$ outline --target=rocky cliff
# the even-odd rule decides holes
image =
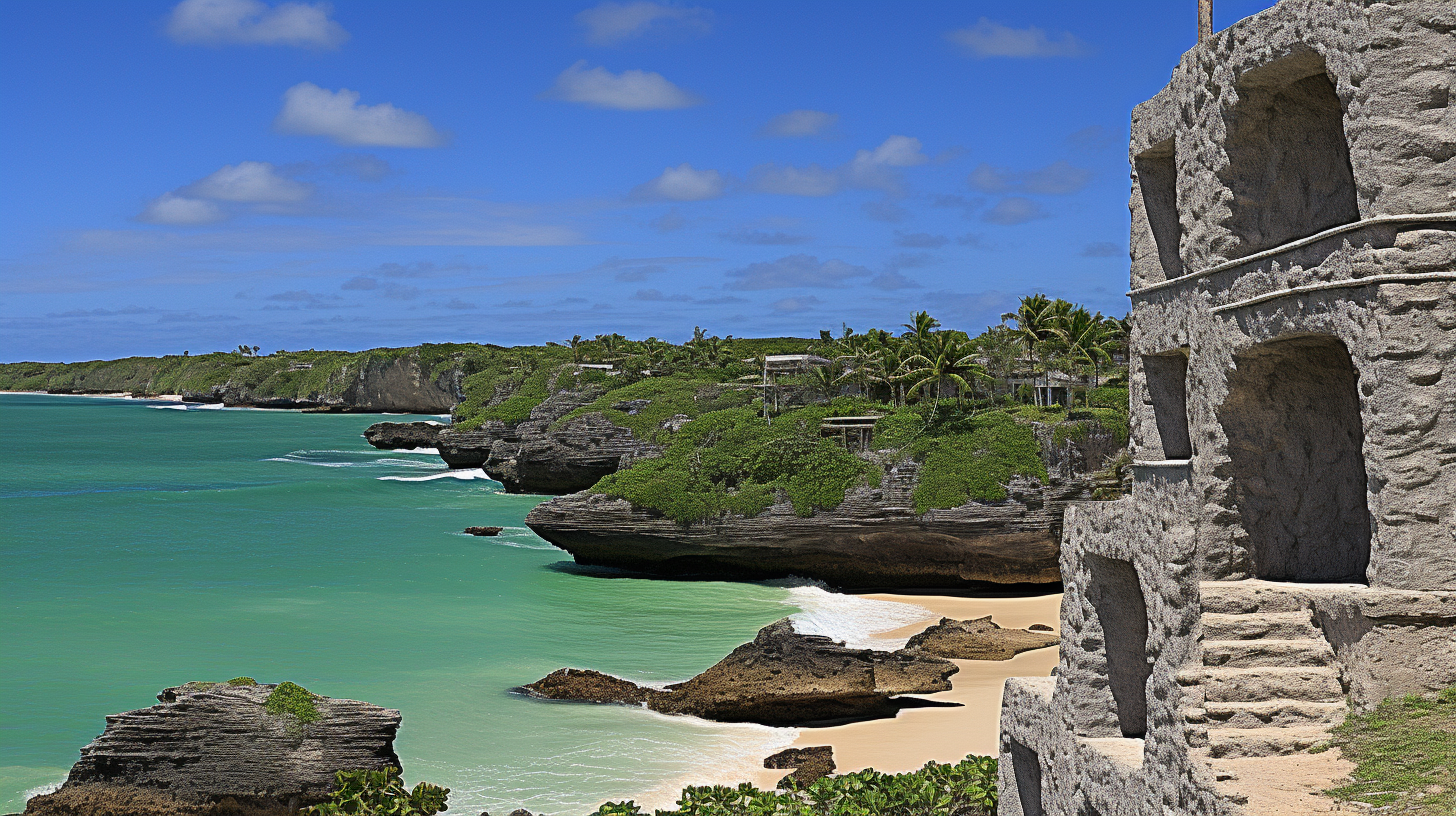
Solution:
[[[106,730],[81,751],[81,757],[58,792],[33,798],[27,805],[26,816],[161,816],[165,814],[281,814],[328,797],[337,770],[400,767],[393,746],[401,713],[360,701],[320,697],[285,683],[283,696],[296,695],[291,705],[277,706],[279,686],[191,683],[159,693],[160,705],[106,717]]]
[[[615,425],[597,413],[589,413],[560,422],[567,414],[596,400],[603,393],[600,388],[588,387],[557,392],[531,410],[528,420],[512,425],[492,419],[474,430],[441,429],[434,445],[451,468],[480,468],[514,493],[564,494],[587,489],[603,477],[629,464],[633,459],[660,455],[660,448],[635,436],[631,430]]]
[[[1063,510],[1068,502],[1091,498],[1089,480],[1053,481],[1049,486],[1027,480],[1013,480],[1006,500],[993,503],[970,502],[960,507],[915,514],[912,498],[919,466],[906,462],[890,469],[880,487],[853,489],[837,508],[800,518],[786,500],[753,517],[731,516],[685,525],[603,494],[581,492],[541,503],[526,516],[526,524],[543,538],[570,553],[581,564],[626,568],[662,574],[717,574],[756,578],[792,575],[814,578],[845,588],[953,587],[972,580],[1000,583],[1047,583],[1060,581],[1058,559]]]
[[[761,629],[757,636],[694,678],[658,690],[590,670],[562,669],[518,690],[543,699],[641,705],[666,714],[687,714],[724,722],[749,722],[781,726],[892,715],[913,701],[897,699],[897,695],[931,693],[950,689],[949,677],[959,669],[950,661],[920,654],[854,649],[826,637],[796,633],[789,619],[783,619]]]
[[[445,426],[441,423],[422,421],[409,423],[387,422],[375,423],[367,428],[364,433],[365,438],[373,447],[388,450],[410,450],[436,447],[438,434]]]
[[[449,368],[432,377],[422,369],[416,356],[408,355],[390,359],[370,358],[354,368],[346,367],[337,379],[318,389],[289,395],[279,395],[246,383],[232,380],[197,390],[182,389],[180,394],[185,400],[230,405],[270,408],[310,408],[363,413],[389,412],[447,414],[463,397],[461,387],[461,370]]]

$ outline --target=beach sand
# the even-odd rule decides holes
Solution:
[[[952,690],[922,697],[932,700],[957,703],[961,706],[903,709],[896,717],[835,726],[800,729],[794,747],[831,745],[839,774],[868,768],[893,773],[917,770],[929,761],[955,763],[969,754],[998,755],[1000,702],[1004,681],[1011,676],[1047,676],[1058,663],[1058,649],[1050,647],[1027,652],[1005,661],[953,661],[961,670],[951,678]],[[930,610],[933,617],[881,635],[887,650],[899,647],[907,637],[922,631],[942,617],[967,619],[991,615],[994,622],[1006,628],[1025,628],[1038,622],[1059,629],[1060,593],[1028,597],[969,597],[928,595],[866,594],[865,598],[911,604]],[[761,769],[761,759],[749,768],[740,756],[731,767],[707,768],[657,788],[637,800],[646,807],[669,808],[676,799],[676,792],[686,785],[735,784],[746,781],[762,789],[772,789],[788,771]]]

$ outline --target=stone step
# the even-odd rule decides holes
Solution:
[[[1329,732],[1325,726],[1301,726],[1254,728],[1210,728],[1208,732],[1208,745],[1213,758],[1259,757],[1287,755],[1304,751],[1329,739]]]
[[[1200,582],[1202,612],[1206,613],[1231,614],[1286,613],[1308,610],[1308,602],[1298,594],[1262,581],[1241,581],[1237,582]]]
[[[1235,640],[1270,639],[1291,640],[1321,638],[1322,634],[1314,627],[1310,613],[1306,611],[1269,613],[1251,615],[1247,614],[1204,613],[1201,617],[1204,638],[1210,640]]]
[[[1312,725],[1334,726],[1343,722],[1349,711],[1345,702],[1317,702],[1283,699],[1256,703],[1240,703],[1218,702],[1206,703],[1205,707],[1185,712],[1185,717],[1195,712],[1203,717],[1201,721],[1217,728],[1255,728]]]
[[[1265,667],[1328,666],[1334,661],[1334,650],[1324,639],[1267,640],[1205,640],[1202,644],[1204,666],[1247,667]]]
[[[1265,702],[1286,699],[1310,702],[1343,702],[1345,698],[1336,669],[1329,667],[1200,667],[1180,671],[1176,679],[1183,686],[1201,686],[1205,703],[1222,702]]]

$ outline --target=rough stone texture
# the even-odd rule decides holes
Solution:
[[[353,700],[315,697],[320,720],[302,724],[291,715],[270,715],[263,706],[274,685],[237,686],[194,683],[163,690],[159,705],[106,717],[106,730],[83,749],[61,790],[49,797],[37,797],[27,806],[27,814],[96,814],[104,811],[115,816],[162,816],[169,813],[266,813],[326,799],[338,770],[401,767],[392,745],[401,720],[400,712]]]
[[[1350,706],[1362,711],[1386,697],[1456,685],[1456,370],[1456,119],[1449,98],[1456,67],[1456,5],[1440,0],[1285,0],[1188,51],[1165,89],[1133,113],[1131,444],[1138,482],[1127,499],[1068,508],[1062,544],[1063,597],[1060,663],[1055,677],[1008,680],[1002,707],[1002,815],[1194,816],[1280,812],[1258,785],[1232,784],[1225,764],[1285,761],[1321,739]]]
[[[833,746],[811,746],[800,748],[789,748],[765,758],[763,765],[769,769],[793,769],[793,773],[786,776],[778,783],[778,788],[785,788],[791,778],[799,787],[805,787],[820,779],[833,773],[837,766],[833,759]]]
[[[628,465],[633,459],[659,456],[660,447],[637,438],[631,430],[616,425],[598,413],[589,413],[559,423],[567,414],[596,400],[603,393],[599,388],[587,387],[557,392],[533,409],[527,421],[512,425],[493,420],[474,430],[442,429],[435,446],[450,468],[481,468],[513,493],[564,494],[587,489],[604,476]]]
[[[1012,481],[1009,499],[995,503],[969,503],[959,508],[916,514],[911,500],[918,466],[907,462],[890,469],[881,488],[854,488],[837,508],[800,518],[786,500],[753,517],[732,516],[685,525],[607,495],[585,492],[554,499],[534,507],[525,523],[543,538],[571,553],[578,563],[626,568],[665,574],[716,574],[747,577],[801,576],[819,579],[841,587],[956,587],[968,581],[1045,583],[1058,581],[1057,555],[1063,508],[1071,501],[1091,497],[1086,480],[1047,485],[1025,480]]]
[[[366,439],[373,447],[388,450],[434,448],[440,431],[447,426],[435,422],[420,421],[408,423],[388,422],[374,423],[363,432]]]
[[[285,399],[258,395],[249,386],[232,382],[214,386],[203,392],[183,391],[180,396],[189,401],[269,408],[321,408],[339,411],[368,413],[387,412],[442,414],[450,412],[463,397],[462,385],[463,375],[459,369],[449,368],[433,378],[420,368],[417,357],[410,354],[389,359],[370,359],[364,367],[356,370],[344,369],[340,374],[342,382],[332,383],[328,393],[315,393],[304,399]]]
[[[497,526],[473,526],[465,528],[464,532],[469,535],[486,537],[499,535],[504,528]]]
[[[663,713],[692,715],[724,722],[751,722],[779,726],[890,716],[914,701],[897,699],[897,695],[931,693],[950,689],[949,677],[958,670],[950,661],[902,651],[893,652],[853,649],[823,636],[798,634],[787,617],[762,629],[751,643],[744,644],[696,677],[658,690],[590,670],[562,669],[518,690],[538,698],[641,705]]]
[[[1040,631],[1002,628],[987,617],[960,621],[944,618],[937,624],[910,638],[904,650],[910,652],[951,659],[974,660],[1007,660],[1022,652],[1056,645],[1060,638],[1049,631]]]

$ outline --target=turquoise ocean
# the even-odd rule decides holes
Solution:
[[[685,679],[715,662],[770,621],[793,614],[798,628],[851,641],[928,617],[920,608],[834,594],[805,581],[754,583],[663,581],[576,569],[568,556],[525,529],[523,516],[544,497],[506,494],[480,471],[451,472],[431,453],[376,451],[360,435],[369,424],[390,417],[188,407],[137,400],[0,393],[0,812],[19,811],[26,797],[58,785],[84,745],[103,730],[105,714],[146,707],[165,686],[246,675],[267,683],[292,680],[319,694],[364,700],[404,712],[396,747],[409,781],[428,780],[452,788],[451,813],[506,812],[517,807],[563,816],[590,812],[603,800],[663,795],[695,769],[746,770],[798,736],[793,729],[717,724],[623,707],[544,703],[507,692],[563,666],[592,668],[655,684]],[[459,532],[471,524],[505,527],[499,538],[476,538]]]

